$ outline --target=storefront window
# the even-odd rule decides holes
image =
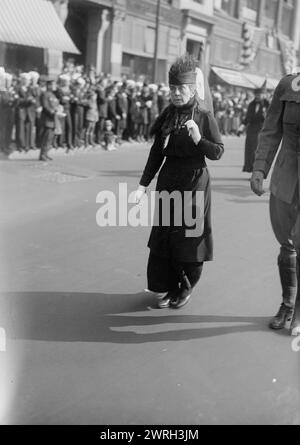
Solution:
[[[251,22],[256,23],[258,10],[259,8],[259,1],[257,0],[246,0],[244,4],[243,11],[243,18]]]
[[[219,4],[219,8],[225,12],[229,15],[235,17],[237,17],[237,0],[221,0],[217,3]]]
[[[197,60],[201,62],[204,49],[204,42],[193,41],[193,40],[188,39],[187,42],[187,46],[186,48],[188,53],[192,55]]]
[[[259,6],[258,1],[259,0],[247,0],[246,3],[246,7],[253,10],[257,11]]]
[[[268,19],[272,19],[274,22],[276,17],[277,7],[278,1],[276,0],[269,0],[265,2],[265,8],[264,6],[265,11],[265,15]]]
[[[213,64],[220,66],[227,66],[231,68],[238,64],[240,53],[240,46],[238,42],[233,41],[219,37],[217,37],[214,42],[213,55]]]
[[[123,53],[122,66],[122,73],[130,78],[137,80],[142,78],[148,81],[152,81],[153,63],[153,58],[148,58],[126,53]],[[158,62],[158,82],[166,82],[166,61],[159,59]]]

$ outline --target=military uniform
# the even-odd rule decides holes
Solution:
[[[60,84],[56,92],[58,98],[60,103],[63,107],[65,115],[65,119],[63,119],[63,138],[62,143],[67,146],[67,149],[70,150],[73,148],[73,124],[71,114],[71,104],[72,98],[70,84],[69,76],[63,74],[60,78]]]
[[[72,146],[78,148],[82,147],[83,143],[84,121],[84,99],[85,93],[84,88],[85,86],[85,82],[83,78],[79,77],[80,78],[76,78],[71,90],[72,95],[71,98],[71,111],[73,131],[73,142]]]
[[[283,328],[286,321],[294,314],[291,329],[292,331],[300,325],[300,291],[299,287],[300,279],[300,207],[299,200],[300,192],[299,188],[300,168],[300,74],[284,76],[276,89],[262,130],[259,137],[259,141],[253,170],[263,172],[265,178],[268,176],[270,169],[278,151],[281,142],[281,148],[276,161],[271,179],[271,186],[270,211],[272,226],[276,237],[281,246],[280,254],[278,258],[279,269],[283,292],[283,303],[278,314],[271,323],[270,327],[276,329]]]
[[[42,110],[41,122],[42,128],[41,141],[41,145],[40,160],[46,161],[48,159],[52,159],[48,157],[48,152],[51,147],[53,143],[54,136],[55,122],[55,114],[57,110],[59,104],[58,100],[52,91],[47,90],[47,91],[43,93],[41,98]]]

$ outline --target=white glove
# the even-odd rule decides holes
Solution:
[[[192,139],[195,144],[197,146],[201,139],[201,136],[200,131],[198,126],[194,120],[190,120],[188,121],[187,121],[185,125],[186,125],[189,135]]]
[[[139,204],[143,196],[146,192],[146,187],[140,185],[135,193],[135,198],[134,200],[137,205]]]

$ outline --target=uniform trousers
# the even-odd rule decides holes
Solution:
[[[40,156],[47,156],[48,151],[49,151],[53,144],[54,136],[54,128],[44,127],[42,131],[41,138],[41,149]]]

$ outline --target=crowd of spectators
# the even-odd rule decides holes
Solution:
[[[246,90],[237,92],[233,92],[231,88],[222,87],[221,85],[216,85],[211,88],[215,116],[221,133],[224,135],[233,135],[240,136],[245,133],[246,129],[245,125],[243,125],[245,121],[249,104],[254,100],[254,92],[250,90]],[[272,93],[266,91],[266,99],[270,101]]]
[[[39,74],[36,70],[16,75],[6,73],[4,68],[0,67],[0,151],[9,153],[13,150],[24,151],[40,148],[43,131],[43,95],[47,89],[47,83],[52,82],[52,89],[56,99],[54,106],[55,112],[55,126],[51,143],[54,148],[64,147],[68,152],[81,147],[89,148],[95,146],[102,146],[108,150],[114,149],[124,141],[134,141],[143,142],[149,139],[149,131],[155,119],[169,103],[169,88],[164,84],[151,84],[142,79],[135,81],[124,77],[118,81],[113,80],[110,75],[97,74],[93,68],[85,70],[83,66],[77,66],[68,62],[62,72],[55,80]],[[248,106],[253,98],[253,93],[243,91],[235,93],[219,85],[211,87],[215,115],[222,135],[240,135],[244,130],[242,124],[245,118]]]
[[[9,152],[14,149],[21,151],[26,151],[40,147],[43,130],[43,96],[47,90],[47,84],[52,83],[52,90],[56,98],[55,109],[55,126],[52,144],[53,148],[64,147],[68,152],[77,148],[101,145],[107,149],[113,149],[125,140],[143,142],[149,139],[150,128],[156,118],[169,103],[169,88],[162,84],[156,85],[140,80],[136,81],[124,78],[119,81],[112,80],[111,76],[102,74],[97,75],[93,69],[85,71],[83,66],[67,65],[57,79],[50,79],[34,71],[13,75],[5,72],[4,68],[0,68],[0,151]]]

